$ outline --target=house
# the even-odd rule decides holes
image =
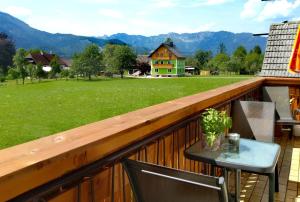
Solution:
[[[61,69],[68,69],[70,65],[69,62],[65,62],[68,61],[68,60],[60,58],[59,56],[51,53],[46,53],[42,51],[40,52],[30,53],[25,57],[27,61],[28,62],[35,65],[39,64],[43,66],[43,70],[46,71],[50,71],[51,69],[50,64],[53,58],[56,56],[58,57],[58,61],[61,67]]]
[[[130,74],[134,74],[134,73],[138,72],[140,73],[136,76],[142,75],[149,74],[151,70],[150,61],[150,57],[149,59],[148,55],[138,55],[136,59],[136,63],[132,70],[129,71]]]
[[[155,50],[149,55],[149,58],[151,58],[151,74],[154,78],[159,76],[164,77],[169,77],[184,76],[185,72],[185,57],[180,53],[176,47],[173,42],[166,42],[168,43],[163,43]]]
[[[300,47],[299,49],[300,43],[299,35],[300,29],[300,21],[295,22],[290,22],[275,24],[271,25],[269,33],[265,55],[261,72],[260,71],[259,76],[270,77],[287,77],[300,78],[299,68],[300,60]]]

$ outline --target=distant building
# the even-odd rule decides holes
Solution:
[[[300,21],[296,22],[291,22],[275,24],[272,24],[270,28],[265,55],[261,72],[258,74],[259,76],[276,77],[291,77],[300,78],[300,32]]]
[[[185,72],[185,58],[177,49],[173,43],[174,42],[171,42],[167,43],[163,43],[155,50],[149,55],[149,58],[151,58],[151,75],[155,77],[161,76],[163,77],[184,76]]]
[[[70,61],[65,59],[60,58],[58,55],[53,54],[45,53],[41,51],[41,52],[34,53],[30,53],[26,56],[26,60],[30,63],[35,65],[39,64],[43,66],[43,70],[48,71],[52,70],[51,69],[50,64],[53,58],[56,56],[58,57],[58,61],[61,67],[61,69],[68,69],[70,66]]]

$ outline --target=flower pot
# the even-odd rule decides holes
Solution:
[[[224,139],[224,135],[223,133],[219,135],[218,135],[214,141],[212,142],[207,140],[207,138],[208,136],[204,134],[204,149],[212,151],[216,151],[220,149]]]

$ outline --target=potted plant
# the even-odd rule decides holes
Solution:
[[[204,135],[205,143],[206,148],[213,149],[211,150],[216,150],[220,147],[221,143],[222,136],[228,131],[228,129],[232,127],[232,121],[231,117],[227,116],[226,112],[224,111],[219,111],[215,109],[211,108],[209,108],[203,113],[202,118],[202,127]]]

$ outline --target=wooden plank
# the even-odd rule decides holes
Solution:
[[[295,86],[299,86],[300,84],[300,79],[298,78],[286,78],[270,77],[266,77],[265,82],[264,80],[264,85],[282,85]]]
[[[5,201],[33,188],[48,182],[84,165],[88,164],[104,157],[152,134],[175,123],[201,111],[206,108],[233,98],[252,89],[259,87],[264,82],[265,78],[256,78],[244,81],[209,91],[171,101],[143,109],[132,112],[63,132],[6,149],[0,151],[0,201]]]

